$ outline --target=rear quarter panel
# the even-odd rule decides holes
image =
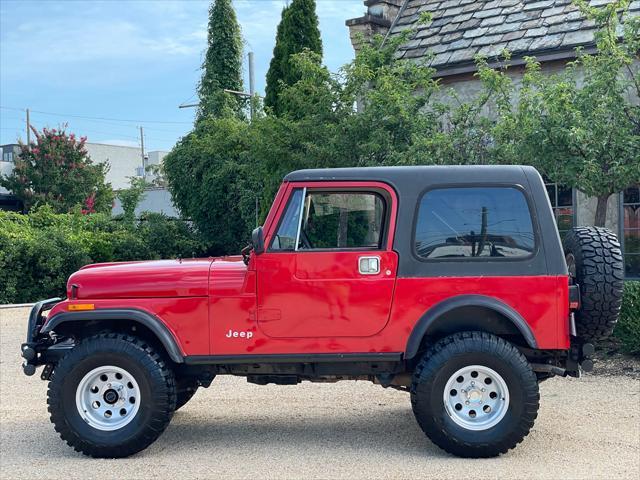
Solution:
[[[568,323],[568,284],[566,276],[523,276],[519,277],[450,277],[428,278],[397,278],[396,292],[389,324],[387,330],[394,331],[396,336],[407,339],[418,321],[428,310],[444,300],[461,295],[482,295],[493,298],[513,308],[523,317],[531,329],[538,343],[539,349],[565,349],[569,347]]]

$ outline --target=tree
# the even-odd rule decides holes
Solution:
[[[201,80],[198,87],[198,92],[200,104],[197,116],[197,122],[207,118],[241,114],[243,102],[238,96],[224,92],[225,89],[242,91],[243,87],[242,76],[242,56],[243,50],[241,32],[231,0],[215,0],[209,11],[208,40],[208,47],[202,67],[203,71]]]
[[[213,254],[238,253],[248,242],[250,230],[255,226],[255,192],[260,189],[250,185],[251,169],[248,153],[251,140],[249,133],[249,123],[241,119],[230,117],[204,120],[197,125],[193,132],[182,138],[164,160],[164,167],[169,187],[174,202],[184,216],[193,222],[209,242]]]
[[[318,54],[319,64],[322,57],[322,42],[319,29],[318,20],[315,9],[315,0],[293,0],[289,6],[283,9],[281,21],[278,27],[273,55],[267,75],[265,106],[271,109],[274,114],[281,115],[285,111],[280,102],[280,95],[284,86],[294,85],[301,77],[292,63],[291,56],[307,49]]]
[[[619,1],[595,12],[590,8],[585,12],[598,20],[603,27],[598,36],[598,55],[586,55],[579,51],[579,57],[560,74],[549,76],[542,74],[539,63],[529,60],[515,109],[511,112],[503,111],[497,130],[498,141],[508,157],[517,162],[534,165],[553,181],[576,188],[598,200],[594,222],[597,226],[605,226],[608,199],[614,194],[640,181],[640,107],[637,102],[640,95],[640,75],[638,71],[640,44],[640,20],[626,17],[624,38],[620,42],[617,9],[629,2]]]
[[[266,77],[265,97],[264,102],[265,106],[269,107],[272,111],[276,111],[277,96],[278,98],[279,83],[283,77],[282,67],[285,56],[284,47],[284,38],[285,16],[289,7],[288,5],[282,9],[281,20],[277,27],[275,44],[271,61]]]
[[[148,185],[146,181],[142,178],[136,177],[130,177],[130,187],[127,189],[120,190],[117,194],[118,199],[120,200],[123,212],[123,219],[129,223],[133,223],[135,219],[135,211],[140,202],[145,198],[145,190]]]
[[[29,145],[20,144],[20,150],[13,172],[7,176],[0,175],[0,185],[12,192],[23,204],[25,213],[35,206],[49,204],[56,213],[66,213],[79,207],[84,213],[108,212],[112,209],[113,194],[110,184],[104,182],[108,167],[106,163],[93,164],[85,148],[86,138],[77,139],[73,133],[68,135],[64,127],[58,130],[44,128],[41,133],[32,127],[36,140]]]

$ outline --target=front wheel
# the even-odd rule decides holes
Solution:
[[[199,384],[198,380],[190,377],[183,378],[176,378],[176,405],[175,410],[177,411],[189,402],[195,394],[199,388]]]
[[[429,349],[415,369],[411,390],[411,398],[413,410],[420,427],[433,442],[444,450],[457,456],[474,458],[493,457],[506,452],[522,441],[534,424],[539,406],[539,393],[537,379],[526,359],[513,345],[496,336],[480,332],[464,332],[449,336],[439,341]]]
[[[176,406],[176,392],[174,374],[163,359],[149,344],[137,338],[115,333],[104,333],[84,339],[55,366],[48,390],[48,402],[51,421],[63,440],[76,450],[92,457],[112,458],[125,457],[143,450],[156,440],[169,424]]]

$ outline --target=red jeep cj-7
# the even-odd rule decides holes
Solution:
[[[68,279],[67,298],[41,301],[32,310],[22,354],[27,376],[44,364],[41,379],[49,380],[48,401],[51,420],[62,438],[76,450],[94,457],[125,457],[146,448],[164,431],[176,410],[187,403],[199,386],[208,387],[217,374],[244,376],[250,383],[292,385],[305,381],[366,380],[410,393],[413,411],[421,428],[433,442],[448,452],[465,457],[493,457],[515,447],[531,430],[539,407],[538,383],[552,376],[576,376],[592,368],[593,342],[608,336],[619,316],[623,271],[617,237],[603,228],[580,227],[568,232],[563,249],[543,180],[532,167],[413,167],[313,170],[293,172],[285,178],[263,227],[254,230],[251,244],[238,257],[101,264],[84,267]]]

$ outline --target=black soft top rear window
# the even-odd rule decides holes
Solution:
[[[416,255],[426,259],[457,259],[482,258],[494,260],[501,258],[526,258],[533,254],[535,246],[535,236],[529,207],[524,194],[521,190],[511,187],[453,187],[430,190],[426,192],[420,201],[416,223],[414,243]]]

